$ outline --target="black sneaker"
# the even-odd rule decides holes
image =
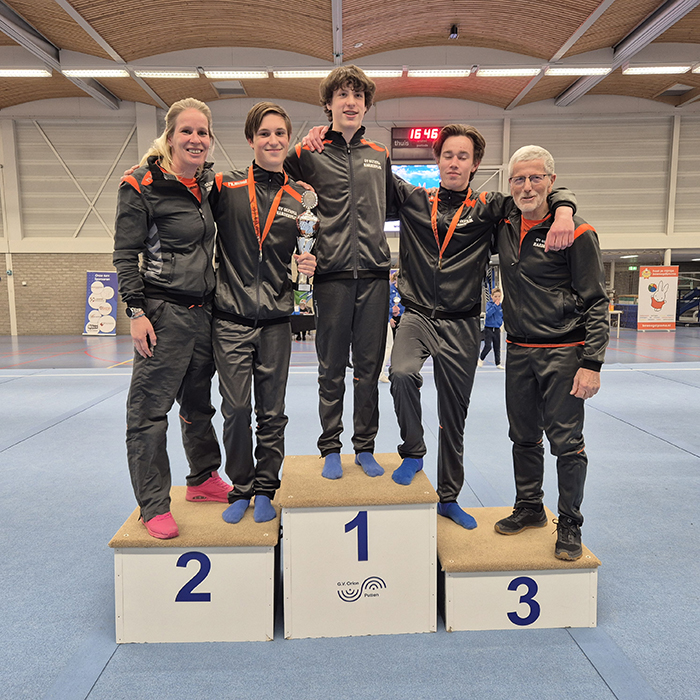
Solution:
[[[577,560],[582,557],[581,533],[579,524],[572,519],[566,516],[560,516],[557,522],[557,540],[555,548],[555,557],[562,560],[568,560],[572,561]]]
[[[497,533],[508,535],[513,535],[519,533],[528,528],[537,528],[546,526],[547,522],[547,517],[544,511],[526,507],[516,507],[510,516],[497,522],[494,527]]]

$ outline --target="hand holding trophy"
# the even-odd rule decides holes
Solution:
[[[311,210],[318,205],[318,198],[315,192],[311,190],[305,190],[301,196],[301,203],[306,210],[297,216],[296,222],[300,234],[297,238],[297,248],[299,254],[310,253],[316,240],[315,236],[318,231],[319,225],[319,219]],[[311,288],[307,276],[300,272],[298,273],[298,289],[302,291],[309,291]]]

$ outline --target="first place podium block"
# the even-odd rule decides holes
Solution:
[[[344,476],[336,481],[321,477],[323,462],[317,457],[289,456],[285,459],[281,486],[276,499],[282,508],[284,574],[284,617],[286,638],[326,637],[431,632],[436,631],[436,513],[437,495],[422,471],[418,473],[410,486],[401,486],[391,481],[391,474],[400,464],[399,456],[382,454],[375,457],[385,470],[384,476],[370,478],[355,464],[353,455],[342,456]]]
[[[192,503],[185,500],[186,486],[171,489],[171,511],[179,527],[180,535],[168,541],[151,538],[138,519],[139,513],[136,509],[108,544],[114,549],[115,568],[116,643],[154,642],[268,641],[273,638],[274,614],[275,548],[279,539],[279,514],[273,521],[258,524],[253,521],[253,507],[249,508],[241,522],[235,525],[224,522],[221,515],[227,505],[218,503]]]
[[[478,527],[468,532],[446,518],[438,518],[438,555],[444,575],[444,612],[447,631],[540,628],[595,627],[597,619],[597,568],[602,562],[584,545],[582,558],[573,562],[558,560],[554,556],[556,526],[552,522],[554,516],[547,508],[548,524],[544,528],[528,529],[516,535],[504,536],[494,531],[495,522],[512,514],[512,508],[471,508],[468,512],[476,518]]]

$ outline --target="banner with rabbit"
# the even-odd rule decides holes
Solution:
[[[642,266],[639,271],[638,318],[638,330],[676,330],[676,315],[678,280],[678,266],[666,266],[652,267]]]

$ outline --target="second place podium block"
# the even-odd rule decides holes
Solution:
[[[342,456],[344,476],[336,481],[321,477],[323,462],[316,456],[290,456],[285,459],[281,486],[276,500],[282,507],[284,580],[284,617],[286,638],[323,637],[430,632],[436,631],[436,513],[437,495],[424,474],[419,472],[410,486],[399,486],[391,480],[391,474],[401,461],[397,455],[375,455],[385,470],[384,476],[370,478],[354,463],[354,455]]]
[[[185,500],[186,486],[171,488],[171,509],[180,531],[179,537],[168,540],[153,539],[139,520],[139,508],[135,510],[108,544],[114,549],[116,626],[117,643],[142,642],[170,642],[265,641],[273,639],[274,615],[275,550],[279,536],[279,516],[267,523],[254,523],[252,506],[241,522],[234,526],[223,521],[221,515],[227,505],[216,503],[190,503]]]

